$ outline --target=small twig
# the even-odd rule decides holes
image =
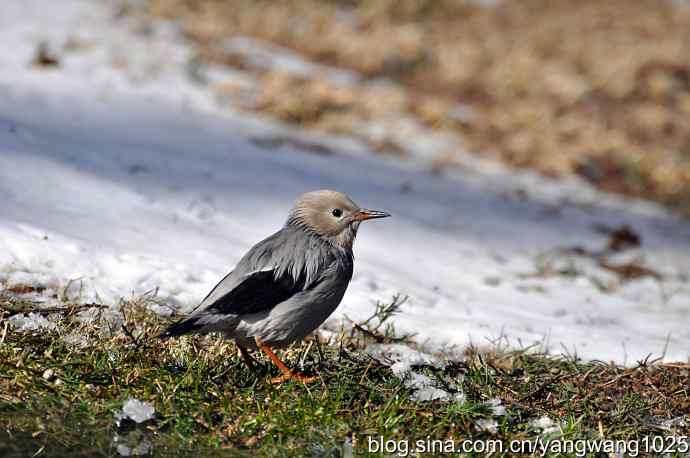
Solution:
[[[123,322],[121,326],[122,329],[125,334],[132,342],[135,346],[139,346],[139,339],[134,336],[133,332],[129,328],[127,325],[127,316],[126,316],[124,304],[121,304],[120,308],[120,312],[122,313],[123,318]]]
[[[339,355],[338,359],[338,363],[341,363],[342,359],[344,344],[344,330],[345,329],[341,330],[339,341],[339,349],[338,353]]]
[[[378,326],[372,330],[364,327],[360,324],[355,322],[346,316],[346,319],[352,323],[354,328],[358,331],[374,340],[377,343],[409,343],[411,338],[416,334],[405,334],[399,337],[384,335],[377,332]]]
[[[686,364],[680,363],[660,363],[659,365],[663,367],[675,368],[682,369],[690,369],[690,363]]]
[[[323,364],[324,357],[322,348],[321,347],[321,343],[318,335],[317,334],[316,339],[317,351],[319,355],[319,366]]]
[[[4,343],[7,333],[9,325],[9,321],[5,321],[2,336],[0,339],[0,344]]]
[[[539,394],[549,386],[565,378],[573,376],[577,374],[570,373],[562,374],[551,378],[542,384],[534,390],[532,392],[528,393],[520,398],[518,402],[521,402],[532,398]]]
[[[368,372],[372,365],[373,361],[374,360],[370,360],[358,383],[359,384],[361,385],[363,382]]]
[[[299,365],[300,369],[304,368],[305,361],[311,348],[313,344],[314,340],[310,340],[310,341],[306,349],[303,353],[299,361]]]
[[[31,313],[37,313],[43,315],[48,315],[54,313],[60,313],[67,312],[68,316],[80,311],[92,308],[108,308],[108,306],[104,304],[93,303],[79,304],[69,305],[65,307],[53,307],[29,309],[8,310],[8,317],[20,314]]]
[[[605,383],[600,384],[595,387],[599,388],[603,388],[611,385],[617,382],[626,377],[628,377],[634,374],[636,370],[632,370],[630,371],[622,374]]]
[[[121,326],[122,329],[125,334],[132,342],[135,346],[138,346],[139,342],[138,340],[124,322],[123,322]]]
[[[350,320],[352,323],[354,328],[356,329],[367,336],[373,339],[378,343],[382,343],[385,341],[385,337],[381,335],[367,329],[363,327],[359,324],[354,322],[355,321]]]

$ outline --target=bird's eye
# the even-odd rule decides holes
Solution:
[[[342,210],[338,208],[336,208],[331,210],[331,213],[334,217],[339,218],[342,216]]]

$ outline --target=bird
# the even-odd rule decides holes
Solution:
[[[317,379],[291,369],[274,353],[273,349],[282,348],[309,335],[331,315],[342,300],[353,274],[354,259],[353,246],[360,224],[367,220],[389,217],[389,213],[361,208],[346,194],[331,190],[318,190],[303,194],[296,201],[281,229],[256,244],[242,257],[233,270],[220,281],[190,314],[167,328],[160,336],[171,337],[192,333],[220,332],[225,338],[234,340],[246,365],[253,370],[255,363],[248,350],[261,350],[278,368],[282,375],[272,379],[273,384],[294,380],[308,383]]]

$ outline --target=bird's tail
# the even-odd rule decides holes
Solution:
[[[186,317],[168,327],[168,328],[159,335],[160,338],[166,338],[178,336],[186,334],[197,331],[204,326],[197,322],[197,317],[192,316],[190,317]]]

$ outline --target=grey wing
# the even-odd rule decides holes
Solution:
[[[315,273],[320,262],[326,263],[333,256],[327,255],[307,263],[306,258],[295,257],[293,253],[308,252],[308,245],[311,241],[308,235],[296,230],[284,228],[258,243],[241,259],[235,270],[222,279],[191,314],[165,331],[162,336],[172,336],[200,330],[208,323],[227,317],[261,312],[269,310],[307,288],[313,288],[318,282]]]
[[[260,312],[271,309],[277,304],[286,300],[304,289],[304,282],[303,277],[296,280],[286,273],[276,278],[274,270],[261,270],[245,276],[243,281],[230,291],[216,300],[207,307],[205,311],[227,315],[241,315]]]
[[[261,312],[271,309],[304,289],[305,284],[303,275],[296,280],[287,272],[277,277],[274,269],[251,272],[235,282],[232,273],[225,277],[211,292],[194,313],[171,326],[164,332],[163,336],[175,336],[199,330],[208,323],[207,318],[211,315],[222,317],[230,315],[241,315]],[[234,287],[228,288],[230,282],[236,283]]]

